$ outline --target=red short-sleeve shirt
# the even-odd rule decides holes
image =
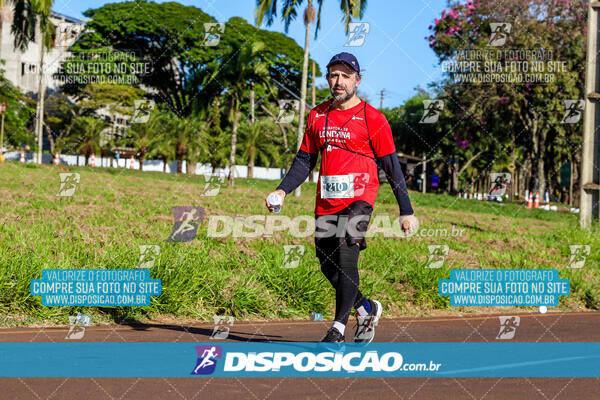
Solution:
[[[315,214],[324,215],[336,213],[355,201],[362,200],[373,206],[376,198],[379,184],[375,159],[396,152],[390,127],[384,115],[376,109],[362,101],[357,105],[347,110],[330,109],[330,100],[320,104],[310,111],[302,144],[300,150],[313,154],[321,152],[321,162],[315,210]],[[324,131],[327,119],[327,132]]]

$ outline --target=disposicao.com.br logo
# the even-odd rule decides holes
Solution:
[[[351,373],[369,371],[378,372],[383,371],[387,372],[404,371],[437,371],[440,365],[432,362],[428,365],[424,363],[403,363],[403,358],[401,354],[396,352],[389,352],[379,355],[377,351],[367,351],[366,353],[356,352],[343,353],[325,352],[318,353],[306,352],[297,354],[282,352],[240,353],[228,353],[225,360],[224,371],[254,371],[258,372],[279,371],[284,367],[288,367],[300,372],[338,372],[343,371]]]
[[[438,373],[442,364],[429,359],[425,362],[413,363],[405,362],[403,355],[395,351],[369,350],[356,351],[355,347],[349,346],[348,351],[329,350],[322,345],[318,344],[308,352],[306,347],[300,351],[229,351],[219,346],[218,352],[214,347],[206,346],[197,346],[198,361],[192,375],[204,375],[225,376],[256,376],[276,374],[280,376],[327,376],[331,374],[356,374],[391,373],[400,375],[409,372]],[[222,365],[217,368],[217,362]]]

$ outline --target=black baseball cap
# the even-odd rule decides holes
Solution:
[[[353,54],[346,52],[342,52],[333,56],[329,62],[326,67],[329,68],[331,65],[342,62],[349,65],[352,68],[358,73],[360,74],[360,67],[357,58]]]

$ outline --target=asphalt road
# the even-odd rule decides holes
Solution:
[[[211,399],[370,399],[376,395],[376,400],[391,399],[449,399],[556,400],[600,399],[600,378],[331,378],[195,378],[0,378],[0,399]],[[600,312],[543,313],[525,313],[477,315],[447,317],[382,319],[378,327],[375,342],[498,342],[499,315],[519,315],[520,323],[512,340],[520,342],[600,342]],[[161,342],[208,342],[214,326],[206,323],[186,325],[136,324],[87,327],[82,342]],[[225,341],[319,341],[332,322],[292,321],[242,322],[235,321]],[[0,329],[0,342],[66,342],[67,327],[51,328],[22,328]],[[354,322],[350,322],[346,335],[351,337],[354,331]]]

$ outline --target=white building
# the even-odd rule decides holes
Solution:
[[[0,10],[0,18],[2,18],[2,33],[0,51],[0,58],[4,60],[5,77],[24,93],[36,97],[38,92],[40,56],[40,45],[41,39],[37,27],[35,41],[30,42],[27,48],[24,52],[14,47],[14,38],[11,28],[14,14],[12,2],[7,0],[5,9]],[[43,68],[45,93],[50,94],[58,92],[62,83],[55,75],[59,70],[62,62],[72,55],[69,48],[83,32],[86,25],[85,21],[54,12],[51,13],[51,21],[56,27],[56,37],[53,48],[49,51],[45,51]],[[123,135],[128,126],[128,118],[118,114],[114,117],[108,110],[108,107],[98,110],[98,115],[112,124],[105,132],[107,140],[113,138],[113,133]],[[47,140],[44,134],[44,149],[48,148]]]
[[[0,11],[0,16],[2,20],[2,34],[0,48],[0,58],[6,61],[4,67],[6,78],[25,93],[38,93],[38,71],[40,60],[40,36],[37,27],[35,41],[30,42],[26,51],[22,52],[14,47],[14,37],[11,31],[13,19],[13,6],[11,1],[7,1],[4,9]],[[52,11],[51,20],[56,27],[57,34],[53,49],[44,54],[44,82],[48,92],[56,92],[59,88],[60,82],[52,76],[58,71],[61,62],[65,60],[70,54],[68,50],[85,28],[85,22],[76,18],[69,17]]]

